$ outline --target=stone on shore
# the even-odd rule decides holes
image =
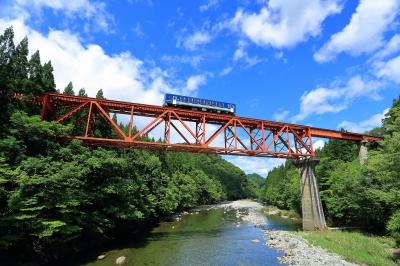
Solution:
[[[125,263],[126,259],[126,257],[125,256],[121,256],[117,258],[115,262],[117,265],[121,265]]]
[[[105,258],[107,256],[104,254],[100,255],[96,258],[99,260],[101,260]]]

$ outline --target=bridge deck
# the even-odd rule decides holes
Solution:
[[[378,142],[383,138],[367,135],[319,128],[302,125],[213,113],[168,107],[94,98],[56,94],[44,94],[39,101],[42,108],[42,117],[51,120],[61,123],[67,120],[71,120],[76,124],[84,124],[84,131],[80,134],[70,137],[83,140],[87,144],[104,146],[129,147],[152,149],[235,155],[288,158],[310,157],[315,156],[311,138],[316,137],[354,141]],[[98,124],[99,118],[105,123],[109,125],[115,134],[113,138],[96,136],[94,127]],[[111,119],[110,113],[126,115],[129,122],[128,133]],[[163,138],[156,142],[148,140],[145,136],[161,127]],[[181,141],[173,143],[171,136]],[[139,132],[132,132],[133,125],[137,128]],[[147,121],[144,117],[150,118],[150,122]]]

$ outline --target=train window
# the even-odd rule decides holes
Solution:
[[[176,98],[175,96],[172,97],[174,101]]]

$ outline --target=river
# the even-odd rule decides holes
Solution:
[[[260,227],[268,229],[295,230],[301,228],[301,223],[278,217],[263,215],[259,209],[254,210],[252,206],[247,206],[243,205],[226,208],[222,205],[204,207],[170,219],[161,223],[146,234],[114,245],[89,255],[75,264],[80,265],[114,265],[117,258],[121,256],[127,257],[124,265],[244,265],[280,265],[277,257],[282,256],[283,252],[271,248],[266,245],[265,237]],[[254,213],[262,221],[257,223],[263,226],[255,226],[253,219]],[[102,254],[106,255],[104,259],[98,261],[97,256]]]

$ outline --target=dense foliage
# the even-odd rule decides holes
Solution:
[[[361,167],[358,157],[359,146],[354,143],[335,140],[328,142],[322,149],[317,151],[320,162],[315,169],[319,184],[320,193],[327,218],[332,225],[358,226],[381,231],[386,227],[389,232],[400,241],[400,125],[400,98],[393,102],[392,107],[383,120],[383,127],[373,130],[374,134],[384,135],[384,141],[377,144],[368,144],[369,153],[367,163]],[[300,212],[300,199],[299,176],[298,171],[291,161],[287,161],[285,165],[275,168],[268,174],[262,196],[263,200],[280,208],[291,209]]]
[[[76,243],[113,237],[117,231],[127,227],[131,228],[150,220],[156,220],[162,216],[198,205],[218,202],[223,200],[257,196],[258,185],[238,168],[217,156],[154,152],[135,150],[124,150],[84,147],[78,140],[65,143],[58,142],[59,137],[83,129],[78,126],[62,125],[51,122],[42,121],[38,115],[38,111],[30,101],[31,97],[42,93],[55,91],[51,62],[41,65],[39,52],[35,52],[28,61],[28,39],[24,39],[15,47],[13,41],[13,31],[10,27],[0,38],[0,86],[1,90],[0,155],[0,253],[18,252],[48,259],[65,251],[69,252]],[[105,136],[113,134],[109,128],[98,125],[96,135]],[[63,91],[67,94],[74,94],[73,84],[69,83]],[[25,96],[21,99],[15,99],[12,93],[21,93]],[[104,98],[103,93],[100,89],[96,98]],[[85,90],[81,89],[78,94],[86,97]]]

